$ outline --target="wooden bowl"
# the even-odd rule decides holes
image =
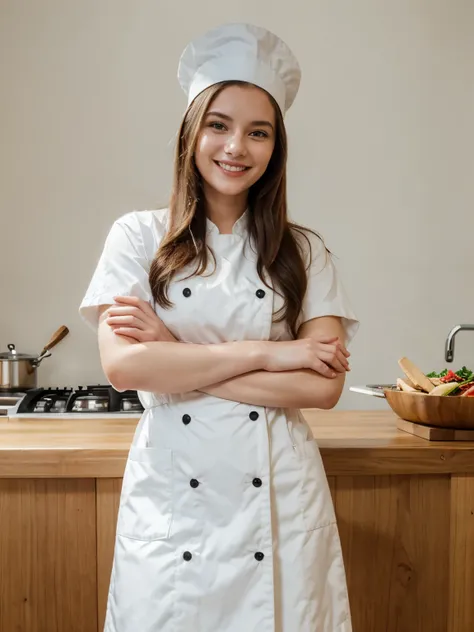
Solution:
[[[450,396],[432,396],[421,393],[412,393],[384,388],[384,393],[388,403],[394,412],[402,419],[422,424],[445,428],[474,429],[474,397]]]

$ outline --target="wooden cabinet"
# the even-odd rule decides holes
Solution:
[[[98,601],[96,571],[96,496],[94,479],[0,479],[0,631],[5,632],[97,632],[97,607]]]
[[[331,477],[330,482],[336,507],[346,567],[350,599],[352,608],[354,632],[467,632],[474,629],[474,610],[463,623],[461,619],[448,626],[448,615],[451,607],[449,593],[450,525],[450,476],[408,476],[389,476]]]

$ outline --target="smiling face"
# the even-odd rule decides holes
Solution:
[[[244,85],[230,85],[220,91],[209,107],[204,117],[197,141],[195,157],[196,166],[202,178],[203,193],[246,198],[249,188],[259,180],[267,168],[275,146],[276,130],[276,120],[274,108],[270,99],[264,91],[254,86]]]

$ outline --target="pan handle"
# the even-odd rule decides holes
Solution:
[[[69,329],[65,326],[60,326],[56,331],[51,337],[47,344],[44,347],[35,362],[36,366],[45,358],[51,356],[51,353],[46,353],[51,349],[59,343],[64,337],[68,335]]]

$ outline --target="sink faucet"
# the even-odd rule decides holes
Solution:
[[[445,358],[446,362],[452,362],[454,357],[454,341],[456,334],[460,331],[465,330],[469,330],[474,331],[474,324],[460,324],[462,325],[457,325],[452,328],[447,337],[445,347]]]

